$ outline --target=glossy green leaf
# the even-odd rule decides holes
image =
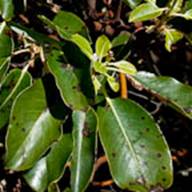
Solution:
[[[192,119],[192,101],[191,97],[192,93],[192,87],[188,85],[183,84],[175,79],[170,77],[160,76],[155,76],[154,74],[146,72],[140,72],[136,74],[135,79],[141,83],[145,88],[146,89],[154,93],[159,99],[160,96],[164,102],[183,114],[187,116],[188,118]]]
[[[18,69],[14,69],[16,70],[11,70],[9,74],[7,76],[2,83],[0,91],[0,129],[8,123],[11,109],[11,107],[15,99],[20,93],[23,90],[30,86],[31,84],[32,79],[29,73],[24,70],[22,71]]]
[[[112,48],[113,48],[123,45],[127,44],[128,40],[129,41],[131,34],[130,33],[126,31],[122,31],[121,33],[112,40]]]
[[[108,76],[107,80],[111,88],[114,92],[118,92],[120,88],[119,82],[117,82],[115,78],[111,76]]]
[[[0,62],[0,82],[1,82],[3,78],[4,78],[9,66],[9,64],[10,58],[6,58],[8,59],[1,59]]]
[[[21,93],[13,105],[6,141],[6,163],[6,168],[14,170],[25,170],[31,168],[36,162],[40,157],[49,147],[60,135],[60,128],[61,122],[53,118],[47,108],[46,99],[42,82],[38,79],[33,86],[27,89]]]
[[[90,44],[88,40],[82,36],[78,34],[75,34],[71,36],[70,40],[77,45],[86,56],[91,60],[92,60],[93,55],[93,51]]]
[[[63,174],[65,167],[65,165],[71,153],[72,149],[72,138],[70,134],[65,134],[60,138],[58,142],[54,143],[48,155],[39,160],[31,170],[24,174],[24,177],[27,182],[34,191],[40,192],[44,192],[52,183],[56,183],[61,177]]]
[[[178,31],[175,29],[166,29],[165,32],[165,47],[167,50],[167,51],[171,52],[171,49],[172,45],[176,43],[183,38],[183,33]]]
[[[88,107],[88,104],[86,98],[82,93],[80,90],[79,82],[77,78],[72,69],[66,65],[66,67],[59,58],[63,56],[61,52],[54,50],[48,57],[48,66],[56,81],[56,84],[59,90],[63,100],[66,105],[74,109],[81,110],[82,108],[82,110]]]
[[[90,109],[86,112],[78,111],[74,111],[73,114],[73,149],[72,154],[71,175],[71,187],[73,192],[84,192],[89,182],[90,178],[92,174],[94,162],[95,145],[96,131],[97,121],[95,112],[91,109]]]
[[[123,189],[127,189],[142,192],[155,191],[159,188],[167,189],[172,183],[172,164],[170,152],[166,142],[159,128],[155,123],[155,122],[148,112],[139,105],[130,100],[116,99],[111,99],[107,98],[108,107],[100,107],[98,111],[99,125],[99,133],[101,141],[108,159],[110,170],[113,178],[116,184]]]
[[[13,42],[10,36],[6,34],[10,33],[9,32],[9,31],[8,27],[7,27],[5,22],[4,22],[0,24],[0,80],[4,74],[5,70],[6,72],[7,66],[8,64],[10,59],[9,59],[13,50],[14,44],[13,46]]]
[[[0,0],[0,13],[3,19],[5,19],[7,21],[11,20],[14,15],[14,8],[12,0]]]
[[[138,4],[142,2],[142,0],[124,0],[124,1],[130,8],[134,9]]]
[[[150,3],[144,3],[140,5],[135,8],[131,13],[129,18],[129,22],[137,22],[150,20],[155,18],[161,15],[165,9],[166,8],[160,8],[155,5],[156,4]]]
[[[109,39],[104,35],[103,35],[99,37],[98,38],[96,42],[96,48],[95,46],[96,51],[96,55],[99,57],[100,61],[101,61],[103,57],[107,56],[108,53],[112,47],[112,45]]]
[[[127,61],[123,60],[120,60],[122,61],[108,63],[109,66],[113,66],[117,68],[122,72],[129,75],[133,75],[136,74],[137,71],[134,65],[131,63]]]
[[[75,13],[64,11],[60,11],[56,16],[53,21],[53,22],[61,31],[65,31],[67,33],[72,35],[78,33],[85,36],[86,38],[88,35],[88,30],[85,23],[81,19],[81,18],[74,14]]]
[[[78,33],[88,38],[89,37],[88,32],[88,30],[85,23],[76,15],[70,12],[64,11],[60,11],[55,17],[53,21],[50,20],[44,16],[43,15],[39,16],[40,19],[51,28],[54,30],[56,30],[62,38],[66,39],[70,39],[71,35]]]

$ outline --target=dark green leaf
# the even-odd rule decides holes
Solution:
[[[191,97],[192,93],[192,87],[188,85],[185,85],[175,79],[170,77],[160,76],[158,77],[151,73],[145,72],[140,72],[136,74],[135,79],[141,83],[146,89],[152,92],[159,97],[167,104],[174,108],[178,111],[185,115],[189,118],[192,119],[192,101]]]
[[[131,34],[130,33],[126,31],[122,31],[119,35],[112,40],[112,48],[127,44],[128,40],[129,41]]]
[[[49,147],[60,135],[60,128],[61,122],[53,118],[47,108],[45,95],[43,86],[41,81],[37,80],[33,86],[27,89],[19,95],[16,100],[12,109],[9,127],[8,128],[6,143],[7,148],[6,159],[6,168],[14,170],[25,170],[31,168],[36,162],[40,157]]]
[[[8,61],[9,63],[9,59],[13,50],[14,44],[13,46],[13,42],[10,36],[8,35],[9,31],[8,27],[7,27],[5,22],[4,22],[0,24],[0,79],[1,79],[3,75],[6,70],[4,71],[2,68],[6,69],[7,67],[6,68]]]
[[[64,11],[60,11],[55,17],[53,21],[49,20],[49,19],[42,15],[39,16],[40,19],[51,28],[56,31],[57,31],[60,36],[65,39],[69,40],[71,36],[72,35],[78,33],[88,38],[89,38],[88,31],[88,30],[84,22],[76,15],[70,12]]]
[[[77,110],[84,109],[88,107],[88,104],[86,98],[82,93],[80,90],[79,82],[72,69],[66,65],[66,66],[60,61],[60,57],[64,56],[60,53],[62,52],[54,50],[56,51],[52,51],[48,58],[48,66],[56,81],[56,84],[59,90],[65,104],[70,107]]]
[[[40,192],[44,192],[48,187],[49,185],[58,181],[63,174],[65,167],[65,165],[71,153],[72,149],[72,138],[70,134],[67,134],[62,136],[63,137],[59,139],[59,141],[54,144],[53,145],[48,155],[44,157],[36,163],[34,167],[26,173],[24,174],[24,178],[34,191]]]
[[[129,18],[129,22],[137,22],[149,20],[153,19],[161,15],[165,9],[166,8],[160,8],[155,5],[156,4],[150,3],[144,3],[140,5],[135,8],[131,13]]]
[[[73,192],[84,192],[89,182],[93,169],[94,161],[95,143],[96,131],[97,121],[95,112],[91,109],[90,108],[87,112],[77,111],[76,110],[73,114],[73,143],[74,141],[73,148],[72,156],[71,175],[71,187]]]
[[[6,58],[8,59],[1,59],[0,62],[0,82],[1,82],[3,78],[4,78],[9,66],[9,64],[10,58]]]
[[[32,79],[29,73],[28,73],[24,70],[22,71],[18,69],[14,69],[16,70],[12,70],[7,76],[2,83],[0,91],[0,117],[4,117],[2,118],[0,118],[0,128],[1,128],[7,124],[9,120],[10,113],[13,102],[17,96],[18,94],[19,96],[20,92],[30,86],[31,84]]]
[[[5,19],[7,21],[11,20],[14,15],[14,8],[12,0],[0,0],[0,14],[2,15],[3,19]]]
[[[56,16],[53,21],[53,22],[57,27],[61,33],[60,33],[62,36],[62,31],[70,35],[77,34],[75,33],[80,33],[82,35],[86,37],[88,37],[88,30],[85,23],[76,15],[73,13],[65,11],[60,11]]]
[[[168,188],[172,183],[172,164],[170,152],[166,142],[159,128],[155,123],[151,116],[140,106],[131,100],[113,99],[106,98],[109,105],[105,108],[99,108],[98,112],[99,124],[99,133],[101,141],[108,159],[110,168],[113,178],[117,185],[123,189],[127,189],[135,191],[144,192],[152,191],[158,188]]]

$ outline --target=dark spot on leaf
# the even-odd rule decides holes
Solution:
[[[116,153],[114,152],[112,152],[112,157],[116,158],[114,157],[116,157]]]
[[[21,131],[24,132],[27,130],[24,128],[22,128]]]
[[[141,149],[142,148],[145,148],[145,145],[144,144],[140,144]]]
[[[80,91],[80,89],[81,91],[80,86],[76,85],[78,86],[73,86],[72,89],[75,90]]]
[[[157,138],[162,138],[163,136],[163,134],[159,134],[158,136],[157,134]]]
[[[139,135],[143,135],[143,132],[141,131],[139,131]]]
[[[166,178],[163,178],[162,181],[165,182],[167,181]]]
[[[145,161],[142,163],[146,166],[149,164],[147,163],[149,162]]]
[[[15,120],[17,118],[14,116],[12,116],[12,119]]]
[[[148,132],[151,130],[149,128],[145,128],[145,131]]]
[[[162,154],[161,153],[157,153],[157,157],[160,158],[162,157]]]
[[[143,116],[142,115],[141,120],[144,120],[146,118]]]
[[[90,136],[91,132],[91,130],[90,130],[87,122],[85,122],[83,131],[82,132],[83,136],[88,137]]]
[[[166,170],[166,167],[164,166],[161,167],[163,168],[161,169]]]

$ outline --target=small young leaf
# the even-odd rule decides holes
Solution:
[[[95,93],[96,96],[98,92],[102,86],[100,82],[95,75],[93,78],[93,82]]]
[[[183,38],[183,33],[180,32],[175,29],[166,29],[165,32],[165,47],[167,50],[167,51],[171,52],[171,46],[176,43]]]
[[[165,101],[165,103],[169,105],[174,109],[183,114],[189,118],[192,119],[192,102],[191,98],[192,92],[192,87],[188,85],[185,85],[175,79],[170,77],[160,76],[159,77],[154,75],[154,74],[146,72],[138,72],[134,78],[142,84],[146,89],[146,90],[150,90],[155,95]]]
[[[14,8],[12,0],[0,0],[0,13],[3,19],[7,21],[10,21],[14,15]]]
[[[72,153],[71,172],[71,187],[73,192],[84,192],[89,182],[93,170],[94,160],[95,142],[96,134],[97,120],[96,115],[93,109],[89,109],[86,113],[81,111],[74,111],[73,114],[73,149]]]
[[[108,53],[112,47],[112,45],[109,39],[104,35],[103,35],[99,37],[96,42],[96,48],[95,46],[96,51],[96,55],[99,57],[100,61],[101,61],[103,57],[107,56]]]
[[[125,31],[122,32],[116,37],[112,40],[112,48],[127,44],[128,40],[129,41],[131,34],[129,32]]]
[[[182,7],[183,3],[183,0],[171,0],[168,6],[171,10],[170,15],[171,15],[180,11]]]
[[[137,22],[149,20],[153,19],[161,15],[165,9],[166,8],[160,8],[155,5],[156,4],[150,3],[144,3],[140,5],[134,9],[131,13],[129,18],[129,22]]]
[[[60,92],[62,98],[65,104],[69,107],[73,109],[82,110],[87,108],[88,107],[88,103],[86,98],[83,94],[80,89],[80,85],[78,79],[71,68],[64,65],[60,59],[63,55],[62,52],[55,50],[51,52],[51,53],[48,57],[48,65],[49,69],[55,78],[56,84]]]
[[[106,74],[107,72],[107,67],[102,63],[97,61],[93,63],[93,67],[95,71],[102,74]]]
[[[118,92],[120,88],[120,86],[118,82],[116,81],[114,77],[110,76],[109,77],[108,75],[107,80],[111,88],[114,92]]]
[[[44,157],[37,162],[34,167],[24,174],[24,177],[26,181],[30,186],[33,190],[37,192],[44,191],[48,188],[49,185],[58,181],[63,174],[65,167],[65,165],[71,153],[72,149],[72,139],[71,134],[65,134],[55,143],[54,143],[48,155]]]
[[[3,81],[1,86],[0,95],[0,117],[4,117],[2,118],[0,118],[0,129],[8,123],[11,109],[13,103],[16,97],[25,89],[31,85],[32,81],[31,75],[28,72],[22,71],[18,69],[13,69],[15,70],[11,70],[9,74],[7,76]]]
[[[6,168],[13,170],[25,170],[31,168],[41,156],[49,147],[56,139],[58,139],[61,133],[60,128],[61,122],[53,118],[47,108],[46,99],[42,82],[38,79],[33,86],[29,88],[22,92],[17,98],[12,108],[10,122],[8,129],[6,140],[6,157],[5,164]]]
[[[120,71],[124,73],[129,75],[133,75],[136,74],[137,71],[134,65],[127,61],[123,60],[121,61],[108,63],[109,66],[114,66],[120,69]]]
[[[190,20],[192,20],[192,9],[190,9],[183,14],[182,15],[185,19]]]
[[[141,106],[130,100],[112,99],[107,98],[108,108],[103,107],[98,109],[99,127],[99,133],[102,145],[107,156],[111,173],[114,180],[119,187],[133,191],[147,192],[153,190],[151,189],[160,186],[165,189],[169,187],[172,183],[172,162],[170,152],[167,144],[158,126],[149,114]]]
[[[86,56],[91,60],[92,60],[93,55],[93,51],[90,44],[88,40],[82,36],[78,34],[75,34],[71,36],[70,40],[77,45]]]

